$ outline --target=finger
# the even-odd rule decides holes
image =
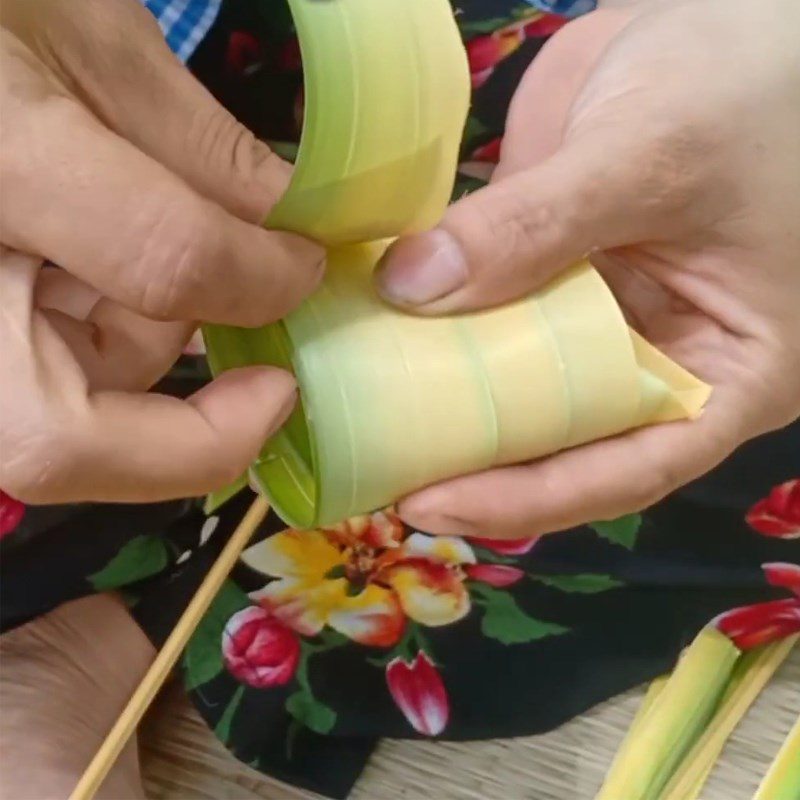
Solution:
[[[30,503],[61,503],[79,501],[118,502],[146,502],[200,495],[226,484],[241,475],[257,454],[266,438],[286,419],[295,402],[295,383],[289,374],[274,369],[255,367],[229,371],[185,401],[161,395],[102,392],[92,395],[84,413],[53,435],[44,452],[37,456],[41,464],[37,474],[2,474],[3,486],[15,497]]]
[[[85,320],[101,297],[97,290],[64,270],[50,266],[44,266],[39,272],[36,280],[35,293],[35,303],[38,308],[56,310],[77,320]]]
[[[679,487],[710,470],[731,452],[741,442],[740,403],[722,389],[717,389],[700,420],[670,423],[642,429],[614,438],[576,448],[530,464],[498,469],[439,484],[409,497],[399,504],[399,513],[408,524],[433,533],[475,535],[497,538],[514,538],[558,531],[596,520],[609,520],[648,507]]]
[[[142,317],[107,299],[101,299],[84,321],[55,310],[44,311],[48,320],[75,355],[93,391],[106,390],[139,391],[148,389],[164,376],[177,359],[191,336],[196,325],[189,322],[159,322]]]
[[[608,43],[630,20],[630,12],[616,9],[593,12],[570,23],[551,38],[524,76],[509,110],[501,158],[493,177],[495,183],[528,169],[554,156],[562,144],[568,112],[574,100]],[[515,285],[498,286],[501,276],[497,274],[497,254],[505,249],[497,247],[497,236],[491,235],[480,248],[474,241],[465,242],[470,251],[456,254],[455,260],[465,262],[449,270],[441,265],[425,265],[436,243],[425,239],[408,240],[397,245],[378,276],[378,286],[389,300],[404,306],[418,306],[420,298],[424,303],[418,310],[431,313],[483,306],[506,300],[530,290],[535,284],[527,274]],[[463,286],[452,289],[448,285],[447,272],[452,271],[456,282],[467,274],[467,281],[475,281],[472,263],[492,274],[488,285],[469,286],[465,297]],[[470,208],[459,219],[456,211],[449,227],[447,217],[441,228],[449,234],[454,229],[461,244],[459,233],[468,231]],[[486,191],[482,202],[474,203],[474,216],[479,217],[500,194]],[[429,271],[446,284],[445,288],[425,286]],[[530,254],[522,253],[523,267],[535,267],[526,256],[534,257],[535,248]],[[576,259],[582,256],[581,246],[571,249]],[[484,225],[474,236],[475,241],[487,232]],[[524,192],[531,181],[519,181],[520,190]],[[524,207],[509,210],[524,215]],[[486,221],[493,226],[495,216]]]
[[[197,190],[244,219],[260,224],[287,186],[292,169],[226,111],[173,54],[152,14],[139,2],[83,2],[80,16],[75,14],[70,3],[50,3],[45,13],[34,14],[22,8],[8,24],[29,42],[36,36],[54,56],[52,67],[110,128],[183,178]]]
[[[582,138],[531,169],[508,176],[450,206],[438,228],[399,240],[386,254],[376,276],[379,291],[388,301],[424,314],[441,314],[495,305],[529,293],[592,250],[615,246],[643,234],[639,215],[635,215],[636,173],[618,154],[619,144]]]
[[[239,476],[253,459],[266,438],[282,423],[295,403],[295,381],[289,374],[272,368],[256,367],[230,371],[185,401],[160,395],[113,392],[87,393],[86,381],[71,361],[69,352],[34,308],[33,297],[40,264],[36,258],[1,247],[0,252],[0,314],[6,346],[0,350],[4,380],[0,382],[0,418],[3,423],[0,433],[0,486],[24,502],[51,503],[93,500],[101,501],[142,502],[203,493]]]
[[[98,294],[93,288],[61,269],[45,266],[37,273],[35,289],[35,303],[75,356],[93,391],[108,389],[127,391],[139,391],[148,389],[163,376],[179,356],[196,326],[189,322],[157,322],[141,316]]]
[[[4,126],[4,148],[10,147],[16,157],[3,165],[4,189],[0,198],[0,233],[10,246],[54,261],[107,296],[153,319],[192,319],[252,326],[279,318],[300,302],[318,284],[324,255],[321,248],[294,235],[268,231],[238,219],[191,190],[185,183],[127,142],[103,128],[85,109],[66,98],[52,96],[36,105],[12,98],[6,102],[8,119]]]

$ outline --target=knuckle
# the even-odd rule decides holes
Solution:
[[[231,185],[237,187],[236,196],[243,205],[242,210],[246,216],[254,221],[260,221],[269,209],[276,204],[288,184],[291,170],[272,150],[224,108],[216,107],[210,111],[200,114],[196,117],[189,133],[191,143],[199,153],[200,157],[214,173],[229,176],[232,180]]]
[[[705,180],[707,169],[718,144],[718,137],[713,135],[702,123],[681,123],[675,122],[648,139],[637,162],[641,201],[659,213],[684,211],[692,204]]]
[[[247,184],[256,183],[268,202],[270,208],[276,204],[287,185],[290,171],[278,155],[262,142],[249,130],[237,122],[229,140],[229,147],[231,166],[235,177]],[[285,185],[276,186],[272,179],[277,174],[284,173],[286,177]]]
[[[132,275],[131,291],[133,304],[147,316],[156,319],[193,319],[200,310],[195,306],[207,273],[215,264],[214,228],[203,201],[186,198],[155,210],[143,224],[144,229],[136,255],[128,273]]]
[[[512,190],[506,190],[496,203],[489,204],[484,210],[485,214],[482,221],[475,219],[475,230],[486,229],[493,248],[493,257],[498,261],[515,261],[523,254],[531,250],[533,243],[557,239],[563,223],[553,203],[531,203],[522,193]]]
[[[0,437],[0,447],[4,455],[0,465],[0,487],[20,502],[35,504],[52,502],[58,499],[59,488],[63,485],[65,477],[68,473],[70,448],[56,430],[47,429],[13,437],[6,435]]]
[[[0,170],[4,183],[15,178],[26,180],[32,175],[42,171],[49,172],[52,168],[53,131],[73,130],[86,125],[86,112],[69,96],[51,90],[34,81],[28,83],[21,81],[18,87],[4,87],[1,99],[3,112],[0,116]]]

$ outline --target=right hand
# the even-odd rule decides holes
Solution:
[[[450,206],[436,230],[401,238],[388,252],[377,280],[387,299],[424,316],[460,312],[496,305],[532,292],[587,254],[602,273],[633,326],[663,352],[714,387],[701,418],[641,428],[522,464],[461,477],[420,491],[399,503],[399,513],[408,524],[430,532],[516,539],[640,511],[713,468],[746,441],[791,423],[800,413],[800,237],[797,223],[800,218],[800,5],[794,0],[762,2],[757,30],[752,29],[745,0],[673,0],[590,14],[563,27],[537,56],[517,90],[508,118],[499,163],[489,185]]]
[[[325,264],[321,247],[289,233],[265,231],[260,224],[288,183],[291,168],[234,120],[171,54],[153,17],[135,0],[84,0],[77,15],[73,0],[3,0],[0,23],[0,341],[0,487],[23,502],[150,501],[204,493],[241,474],[294,404],[295,388],[291,375],[261,367],[229,372],[186,401],[144,392],[170,368],[199,320],[255,327],[283,316],[317,286]],[[46,260],[63,269],[42,268]]]

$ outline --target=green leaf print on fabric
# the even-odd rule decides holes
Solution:
[[[510,21],[508,17],[496,17],[492,18],[463,22],[459,25],[463,37],[468,37],[493,33],[499,29],[505,27]]]
[[[323,631],[320,644],[301,643],[301,656],[295,677],[299,689],[287,698],[285,708],[299,726],[303,726],[318,734],[325,735],[331,731],[336,723],[337,715],[333,709],[316,699],[313,693],[308,670],[310,658],[319,653],[326,652],[348,643],[347,638],[333,631]],[[290,759],[295,736],[300,732],[296,725],[287,742],[287,754]]]
[[[634,549],[642,521],[641,514],[630,514],[610,521],[600,521],[591,523],[590,527],[599,535],[614,543],[618,544],[630,550]]]
[[[214,733],[223,744],[227,744],[230,737],[230,731],[232,723],[245,692],[245,687],[240,685],[232,697],[214,729]]]
[[[456,176],[451,201],[455,202],[462,199],[472,193],[481,189],[486,185],[486,181],[471,176],[467,176],[460,173]]]
[[[316,733],[326,735],[332,730],[336,722],[337,716],[335,711],[317,699],[305,690],[301,689],[287,698],[286,705],[286,710],[295,720]]]
[[[128,541],[106,565],[103,569],[91,575],[87,579],[98,592],[106,591],[130,584],[156,574],[166,568],[169,562],[169,554],[166,543],[161,538],[150,535],[142,535]]]
[[[514,599],[508,592],[500,591],[485,585],[472,586],[472,592],[476,595],[473,599],[476,604],[484,607],[484,613],[481,625],[481,629],[484,635],[507,645],[528,643],[550,636],[566,633],[569,629],[560,625],[531,617],[519,607]]]
[[[576,574],[574,575],[530,575],[531,578],[541,583],[561,591],[572,593],[592,594],[606,591],[625,585],[605,574]]]
[[[464,137],[463,136],[465,142],[469,142],[477,138],[493,134],[484,122],[469,114],[465,124]]]
[[[187,690],[192,690],[216,677],[223,670],[222,647],[222,636],[226,623],[235,613],[251,605],[248,597],[236,584],[229,580],[225,583],[189,642],[183,656],[183,665]]]

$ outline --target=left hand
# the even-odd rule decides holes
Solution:
[[[184,401],[147,391],[173,364],[198,320],[254,327],[282,317],[316,287],[324,268],[324,249],[298,236],[264,229],[260,224],[286,187],[292,169],[236,121],[172,54],[153,15],[137,0],[4,0],[0,5],[0,418],[0,489],[23,503],[146,502],[204,494],[239,477],[273,430],[287,417],[295,401],[295,381],[286,371],[262,367],[230,370]],[[62,269],[42,266],[49,260]]]
[[[451,313],[502,303],[534,290],[587,253],[611,286],[632,324],[651,342],[715,388],[701,419],[653,426],[566,451],[533,463],[498,469],[435,485],[401,501],[398,512],[410,524],[431,532],[514,538],[563,529],[594,520],[607,520],[648,506],[717,465],[744,441],[788,424],[800,414],[800,235],[800,63],[796,39],[800,10],[795,0],[771,0],[762,4],[758,28],[752,29],[745,0],[691,0],[596,12],[569,24],[550,40],[524,78],[510,110],[500,162],[489,186],[452,205],[436,230],[400,240],[388,253],[376,279],[386,299],[419,314]]]

